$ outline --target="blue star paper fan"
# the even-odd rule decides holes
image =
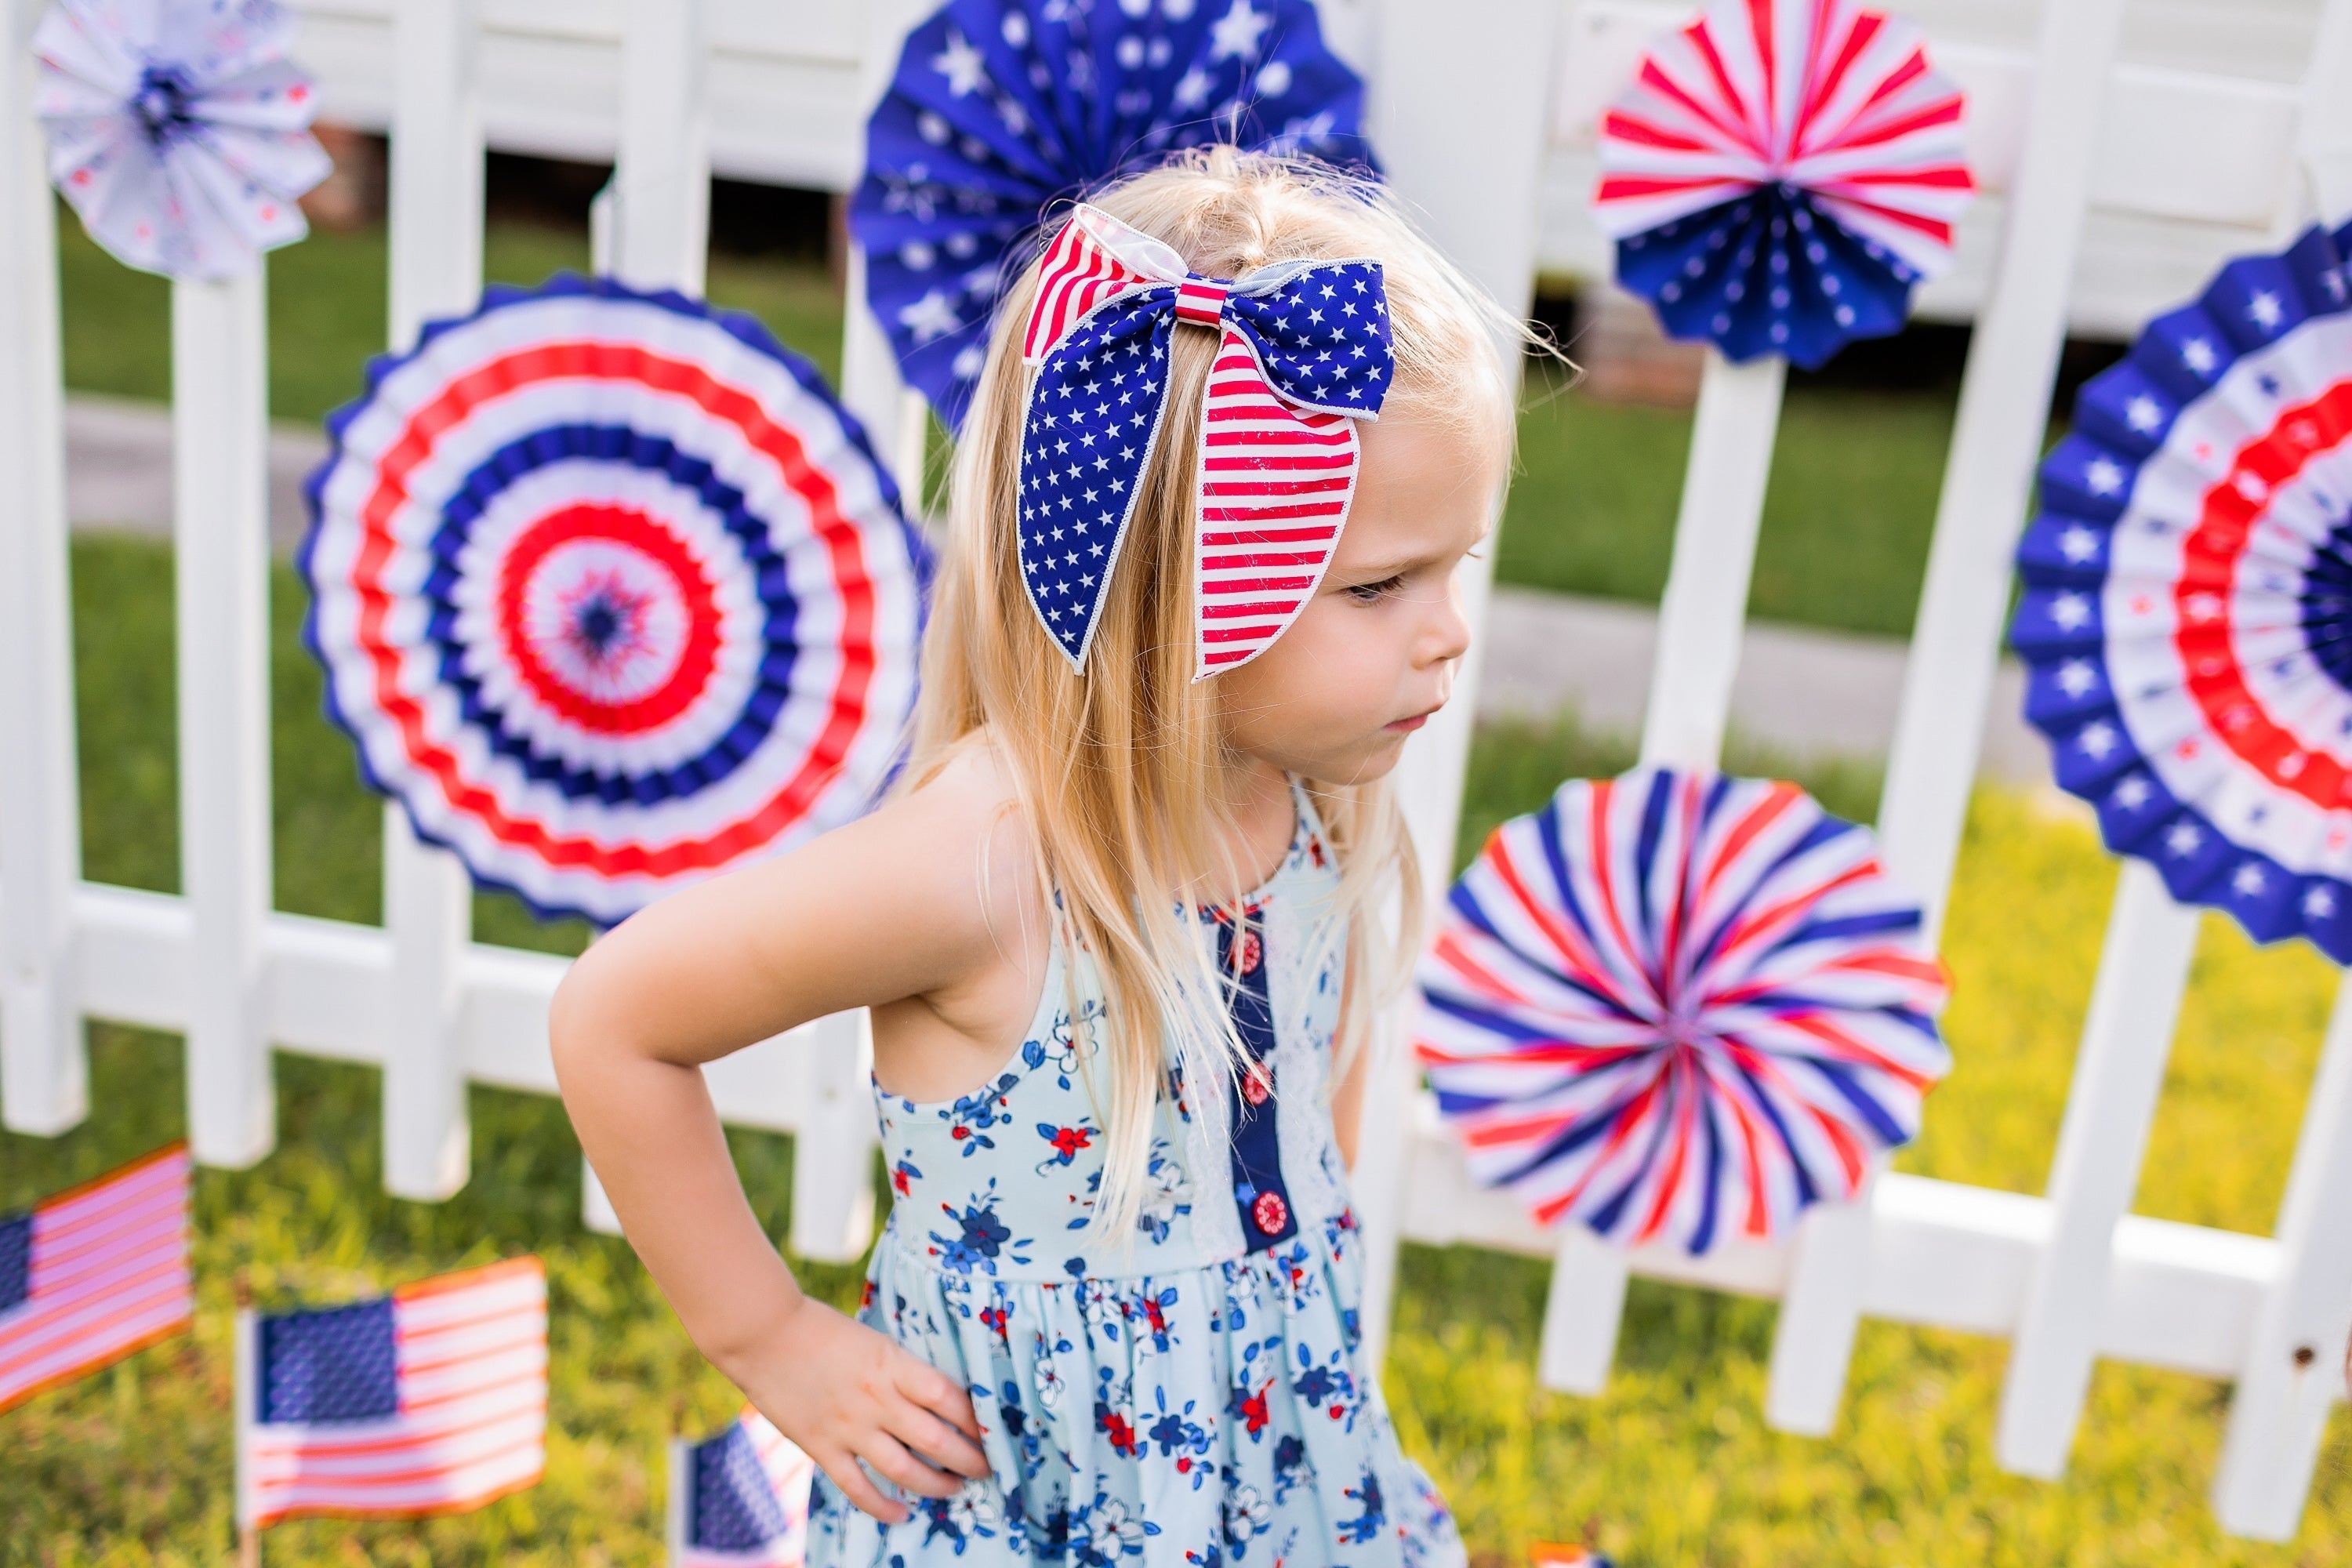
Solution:
[[[2231,260],[2196,301],[2151,321],[2123,362],[2086,384],[2076,401],[2073,431],[2042,467],[2039,513],[2017,557],[2024,585],[2011,638],[2030,668],[2026,715],[2049,738],[2058,783],[2095,805],[2107,846],[2153,865],[2176,900],[2228,910],[2258,942],[2304,934],[2337,963],[2352,962],[2352,281],[2347,281],[2352,224],[2333,233],[2314,226],[2284,252]]]
[[[909,34],[890,88],[869,121],[866,171],[851,204],[850,224],[867,258],[867,299],[908,382],[922,390],[950,427],[959,425],[982,363],[994,304],[1049,207],[1182,149],[1216,142],[1370,166],[1360,132],[1363,82],[1326,47],[1308,0],[1126,0],[1089,6],[1066,0],[951,0]]]

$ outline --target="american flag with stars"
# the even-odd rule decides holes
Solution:
[[[188,1247],[190,1160],[184,1145],[175,1144],[41,1203],[29,1212],[0,1216],[0,1412],[188,1328],[194,1312]]]
[[[719,1434],[696,1444],[678,1439],[672,1444],[668,1534],[670,1568],[799,1568],[803,1562],[814,1462],[763,1415],[748,1407]]]
[[[1376,417],[1394,369],[1381,268],[1369,259],[1277,263],[1235,283],[1192,276],[1173,250],[1094,207],[1082,206],[1048,247],[1024,340],[1024,358],[1038,367],[1024,423],[1017,529],[1024,582],[1045,630],[1076,668],[1082,668],[1165,411],[1168,346],[1180,321],[1218,331],[1198,447],[1201,489],[1195,573],[1196,679],[1249,662],[1286,630],[1320,583],[1347,518],[1360,458],[1356,421]]]
[[[417,1282],[383,1296],[335,1308],[272,1315],[239,1314],[236,1512],[241,1527],[257,1530],[295,1516],[411,1517],[467,1510],[537,1482],[544,1468],[548,1362],[545,1278],[539,1259],[525,1258]]]

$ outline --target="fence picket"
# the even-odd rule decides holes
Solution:
[[[1923,900],[1930,941],[1939,931],[2003,639],[2013,549],[2023,522],[2066,323],[2067,301],[2099,143],[2100,113],[2119,45],[2124,0],[2048,0],[2036,52],[2035,77],[1995,276],[1970,347],[1879,814],[1883,858],[1891,876]],[[1786,1431],[1826,1433],[1841,1399],[1866,1281],[1869,1226],[1826,1207],[1801,1224],[1794,1246],[1790,1280],[1776,1328],[1767,1419]],[[1866,1208],[1875,1198],[1874,1174],[1847,1208]]]
[[[2275,1542],[2292,1540],[2301,1521],[2330,1408],[2345,1388],[2352,1319],[2352,984],[2339,984],[2315,1088],[2307,1108],[2278,1224],[2278,1259],[2236,1382],[2213,1496],[2213,1508],[2225,1531]]]
[[[834,1262],[854,1262],[862,1257],[871,1237],[875,1214],[874,1152],[879,1141],[869,1082],[872,1060],[870,1015],[863,1008],[823,1017],[797,1032],[801,1073],[795,1102],[800,1114],[794,1135],[792,1247],[803,1258]]]
[[[619,147],[611,186],[615,197],[613,272],[639,288],[669,288],[696,298],[705,293],[710,179],[709,112],[702,90],[706,53],[706,7],[701,0],[627,0],[623,21]]]
[[[172,292],[173,437],[180,821],[184,894],[190,915],[186,1079],[190,1146],[195,1159],[210,1165],[243,1168],[266,1155],[276,1142],[274,1089],[265,1017],[263,931],[271,902],[266,271],[259,267],[246,276],[217,281],[177,281]]]
[[[1774,355],[1735,365],[1710,347],[1701,384],[1660,622],[1642,748],[1644,763],[1707,770],[1717,765],[1737,670],[1752,568],[1785,384],[1787,362]],[[1579,1225],[1564,1229],[1552,1271],[1539,1354],[1539,1372],[1548,1387],[1597,1394],[1606,1384],[1630,1272],[1622,1250],[1598,1243]]]
[[[2115,1228],[2130,1205],[2202,916],[2173,901],[2156,870],[2135,859],[2124,866],[2078,1055],[2050,1181],[2051,1237],[2036,1261],[2014,1337],[1997,1429],[1995,1452],[2005,1469],[2051,1479],[2063,1473],[2088,1382],[2113,1258]]]
[[[478,24],[473,0],[403,0],[394,18],[395,88],[390,161],[390,340],[395,350],[411,347],[427,319],[463,314],[476,306],[481,290],[483,142],[475,79]],[[471,881],[455,855],[419,842],[397,805],[386,805],[383,835],[385,919],[394,948],[384,1079],[384,1185],[394,1194],[434,1202],[459,1191],[470,1173],[470,1137],[458,996],[459,970],[471,924]]]
[[[1774,355],[1735,365],[1709,347],[1696,407],[1666,587],[1663,598],[1641,752],[1644,763],[1710,770],[1718,764],[1738,667],[1753,563],[1785,384],[1787,362]]]
[[[1559,7],[1543,0],[1506,0],[1459,10],[1392,0],[1381,6],[1371,53],[1380,59],[1413,61],[1413,68],[1384,79],[1369,99],[1370,140],[1381,150],[1389,184],[1455,264],[1516,314],[1531,309],[1546,106]],[[1366,1277],[1360,1322],[1367,1344],[1383,1345],[1390,1320],[1419,1070],[1404,1047],[1412,994],[1397,996],[1374,1029],[1381,1052],[1370,1064],[1353,1176]],[[1399,799],[1415,846],[1423,883],[1434,900],[1450,878],[1476,698],[1482,640],[1475,636],[1448,701],[1406,747],[1397,773]],[[1483,624],[1493,564],[1492,540],[1455,576],[1473,633]],[[1523,346],[1514,340],[1499,345],[1517,359]]]
[[[2330,1407],[2352,1376],[2352,984],[2340,983],[2277,1225],[2278,1260],[2238,1374],[2211,1499],[2223,1529],[2259,1540],[2290,1541],[2303,1515]],[[2308,220],[2340,221],[2352,196],[2352,0],[2326,0],[2302,91],[2296,149],[2303,184],[2283,211],[2273,237],[2284,244]]]
[[[30,112],[35,66],[26,39],[43,7],[34,0],[0,0],[0,470],[10,478],[11,514],[0,531],[0,1119],[11,1131],[51,1136],[78,1124],[88,1112],[88,1087],[70,911],[80,867],[63,438],[55,203],[46,175],[43,139]]]

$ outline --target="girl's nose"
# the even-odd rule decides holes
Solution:
[[[1443,595],[1437,600],[1423,637],[1423,657],[1421,662],[1425,666],[1459,659],[1469,647],[1471,632],[1458,582],[1449,581]]]

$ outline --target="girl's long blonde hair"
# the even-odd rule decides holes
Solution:
[[[1094,1218],[1114,1235],[1130,1231],[1143,1192],[1171,1045],[1192,1110],[1221,1127],[1225,1089],[1239,1049],[1204,933],[1181,892],[1206,875],[1240,892],[1215,680],[1194,682],[1192,616],[1196,453],[1202,393],[1217,335],[1180,330],[1173,336],[1166,414],[1081,675],[1072,672],[1027,600],[1015,546],[1016,478],[1028,383],[1019,344],[1037,281],[1033,262],[1005,292],[954,460],[943,549],[921,656],[922,682],[904,789],[919,788],[967,745],[989,745],[1011,779],[1064,951],[1091,955],[1104,998],[1099,1031],[1071,1008],[1104,1136],[1105,1173]],[[1220,148],[1199,150],[1091,195],[1091,203],[1172,247],[1198,275],[1233,279],[1280,260],[1370,257],[1383,263],[1397,369],[1383,410],[1436,421],[1508,453],[1515,382],[1501,345],[1523,331],[1420,236],[1381,186],[1315,164]],[[1342,875],[1324,941],[1345,930],[1347,980],[1334,1084],[1366,1043],[1375,1006],[1409,978],[1422,900],[1410,843],[1389,784],[1306,781]]]

